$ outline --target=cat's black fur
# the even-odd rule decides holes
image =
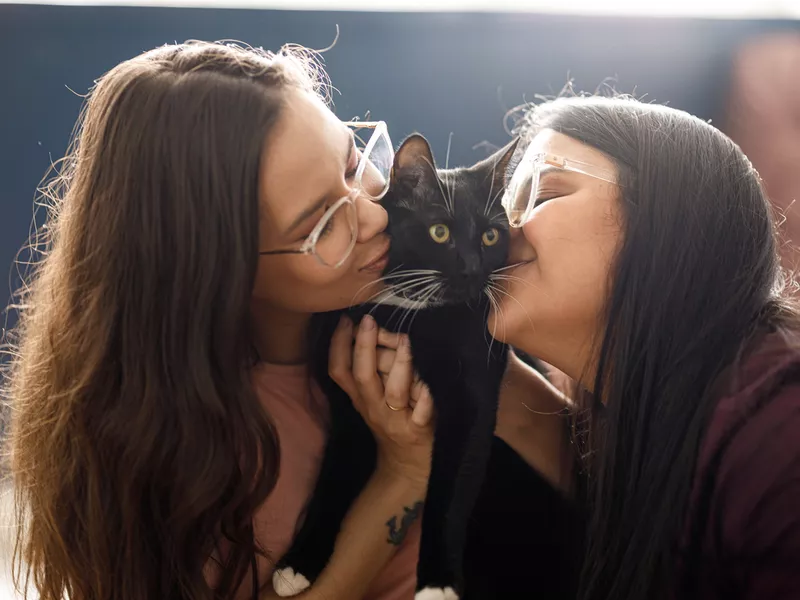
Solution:
[[[470,168],[437,171],[429,145],[421,135],[409,137],[397,151],[390,190],[382,203],[389,215],[389,231],[392,243],[385,276],[394,294],[385,293],[378,299],[391,304],[370,305],[350,311],[357,321],[368,310],[384,328],[409,332],[415,368],[432,393],[437,415],[431,473],[424,512],[417,587],[452,587],[461,593],[463,583],[462,562],[468,521],[483,482],[493,438],[500,382],[506,366],[507,348],[490,337],[486,325],[489,303],[487,291],[492,273],[506,265],[509,241],[507,220],[500,204],[508,162],[515,150],[516,141]],[[315,376],[330,400],[331,414],[329,438],[318,482],[303,527],[279,566],[291,567],[313,582],[330,557],[342,519],[375,467],[375,444],[370,432],[352,407],[349,399],[327,376],[328,345],[339,315],[328,314],[315,318]],[[422,281],[419,275],[399,275],[417,270],[438,270],[436,278],[410,287],[413,278]],[[442,229],[432,232],[434,225],[446,225],[450,237],[442,243]],[[387,526],[387,540],[393,536]],[[430,284],[439,284],[435,292]]]

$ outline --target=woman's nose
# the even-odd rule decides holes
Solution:
[[[375,197],[379,196],[386,186],[387,179],[379,169],[369,161],[365,161],[364,170],[361,177],[361,185],[368,195]]]
[[[355,200],[358,218],[358,235],[357,242],[363,243],[368,241],[385,230],[388,223],[388,216],[386,210],[378,203],[366,198],[359,194]]]
[[[508,263],[513,264],[519,262],[527,261],[536,258],[536,253],[533,247],[527,238],[524,227],[520,228],[511,227],[509,231],[510,242],[509,247]]]

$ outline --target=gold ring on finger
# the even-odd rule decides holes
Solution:
[[[396,412],[405,410],[407,408],[405,407],[395,407],[390,404],[386,399],[385,403],[387,407],[391,410]]]

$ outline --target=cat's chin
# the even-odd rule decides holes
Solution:
[[[372,303],[387,306],[393,306],[408,310],[420,310],[432,308],[442,305],[442,303],[431,300],[422,301],[409,299],[388,293],[387,294],[378,296]]]

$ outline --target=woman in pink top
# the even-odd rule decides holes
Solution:
[[[109,600],[273,598],[272,565],[288,547],[303,518],[303,508],[312,491],[325,442],[327,403],[306,371],[308,330],[311,313],[344,308],[379,291],[388,248],[385,212],[378,202],[387,187],[393,149],[383,124],[357,127],[340,122],[326,106],[320,93],[328,89],[312,53],[289,47],[276,54],[225,44],[191,43],[162,47],[122,63],[101,78],[90,95],[71,152],[47,194],[54,208],[41,232],[45,250],[26,291],[8,389],[15,408],[11,428],[12,464],[20,518],[27,520],[18,537],[19,584],[31,582],[42,600]],[[374,432],[379,450],[377,469],[345,521],[328,567],[302,598],[391,600],[411,597],[414,583],[417,530],[410,531],[399,552],[387,542],[386,521],[424,498],[430,461],[432,404],[424,389],[414,384],[408,347],[400,337],[381,340],[398,352],[385,378],[376,373],[377,328],[367,319],[356,337],[343,323],[332,344],[331,371]]]

